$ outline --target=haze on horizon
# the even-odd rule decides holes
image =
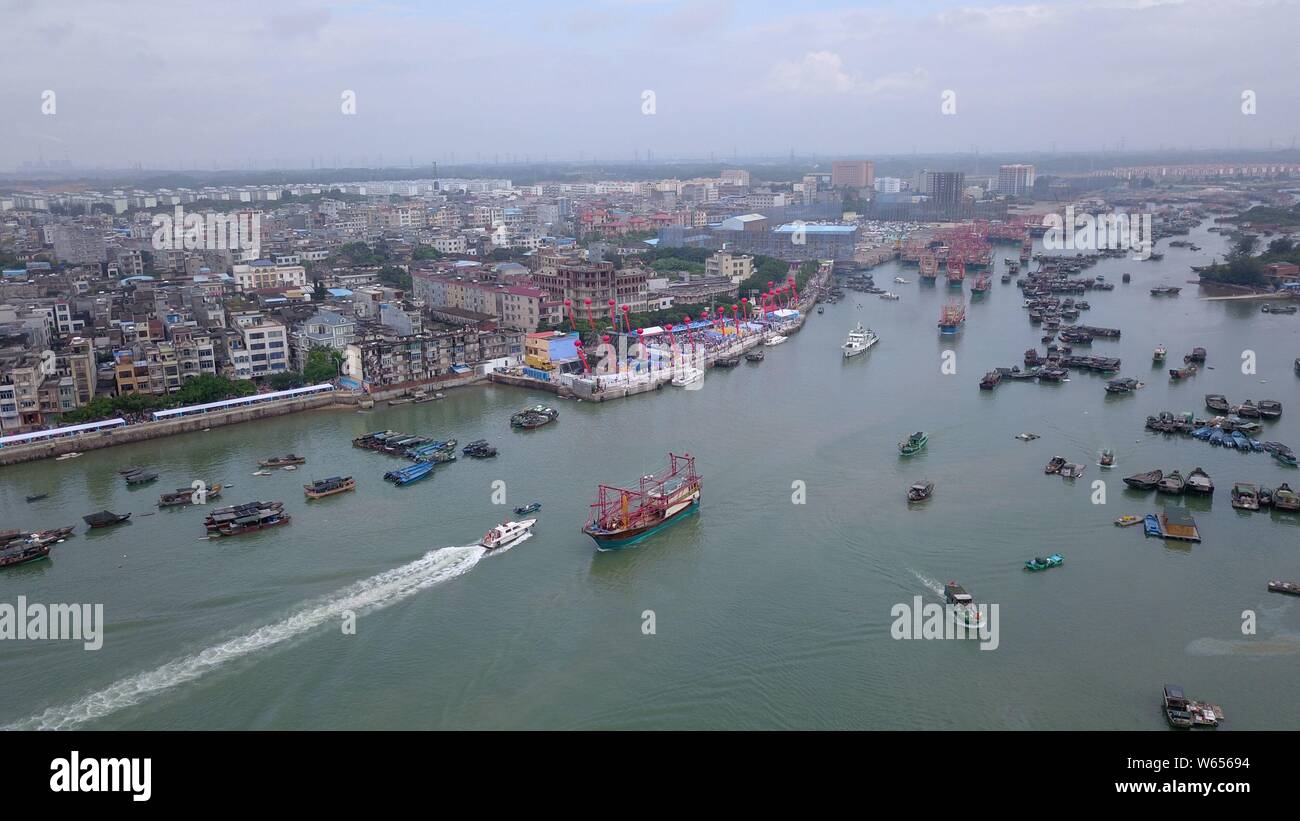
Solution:
[[[808,153],[853,156],[924,153],[1290,146],[1300,132],[1300,83],[1293,54],[1300,4],[1291,0],[1049,0],[1035,3],[922,1],[792,3],[769,0],[608,0],[593,2],[337,2],[225,0],[221,3],[0,0],[0,16],[10,33],[0,104],[6,123],[0,143],[0,170],[28,162],[67,160],[79,167],[228,168],[384,165],[539,160],[700,158]],[[946,90],[955,92],[956,114],[940,113]],[[355,114],[342,113],[343,92],[355,92]],[[54,91],[55,113],[42,113],[44,92]],[[1245,91],[1254,92],[1255,114],[1242,113]],[[654,112],[645,114],[645,91],[654,91]]]

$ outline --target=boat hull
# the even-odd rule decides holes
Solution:
[[[647,525],[616,532],[596,533],[584,528],[584,530],[596,543],[597,551],[604,552],[628,548],[698,511],[700,506],[700,495],[697,490],[688,504],[657,522]]]

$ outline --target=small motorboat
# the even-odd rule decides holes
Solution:
[[[1016,435],[1015,438],[1022,441],[1032,441],[1042,437],[1033,433],[1023,432]]]
[[[1189,378],[1197,373],[1197,366],[1193,363],[1189,363],[1183,368],[1170,369],[1169,372],[1172,379],[1184,379]]]
[[[158,473],[149,471],[142,471],[136,473],[128,474],[125,478],[127,485],[138,485],[147,484],[160,478]]]
[[[1048,462],[1044,470],[1045,474],[1058,474],[1067,463],[1066,458],[1059,456],[1054,456]]]
[[[56,461],[61,461],[76,458],[82,455],[80,452],[70,452],[56,457]]]
[[[907,497],[909,502],[921,502],[930,499],[933,493],[934,483],[926,480],[912,484],[907,491]]]
[[[1098,466],[1103,469],[1112,469],[1115,465],[1115,460],[1113,452],[1109,449],[1105,449],[1101,453],[1098,463]]]
[[[1119,527],[1129,527],[1140,523],[1143,521],[1142,517],[1131,515],[1123,515],[1114,520],[1114,524]]]
[[[280,456],[273,457],[259,461],[259,465],[264,468],[271,468],[302,465],[306,462],[305,457],[298,456],[295,454],[291,453]]]
[[[746,361],[753,362],[760,362],[764,360],[765,356],[765,352],[760,349],[755,349],[746,353],[745,356]]]
[[[40,493],[42,494],[30,495],[25,497],[27,503],[31,503],[47,498],[49,494],[47,493]]]
[[[1167,354],[1167,348],[1162,344],[1156,347],[1153,352],[1153,362],[1164,362]]]
[[[1031,571],[1039,571],[1060,566],[1063,562],[1063,555],[1055,553],[1045,557],[1036,557],[1025,562],[1025,569]]]
[[[1287,581],[1273,580],[1268,582],[1267,589],[1271,592],[1281,593],[1300,596],[1300,583],[1292,581]]]
[[[493,550],[508,546],[518,541],[531,532],[531,528],[536,524],[537,519],[526,519],[518,522],[507,522],[493,528],[480,540],[479,544],[489,550]]]
[[[532,503],[514,508],[515,515],[525,515],[540,510],[543,505],[539,502],[532,502]]]

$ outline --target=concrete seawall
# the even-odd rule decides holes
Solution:
[[[343,407],[355,404],[356,398],[344,392],[334,392],[339,395],[320,395],[282,400],[272,403],[168,421],[140,423],[109,431],[95,433],[49,442],[0,448],[0,466],[15,464],[54,457],[71,452],[80,452],[240,423],[259,420],[296,412],[334,406]]]

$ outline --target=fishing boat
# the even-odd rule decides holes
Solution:
[[[30,495],[25,497],[26,503],[31,503],[47,498],[49,494],[47,493],[40,493],[42,494]]]
[[[1230,405],[1225,396],[1216,394],[1208,394],[1204,397],[1207,408],[1218,413],[1226,413],[1230,412]]]
[[[1268,582],[1267,589],[1271,592],[1281,593],[1300,596],[1300,583],[1292,581],[1273,580]]]
[[[472,458],[486,458],[495,457],[498,452],[496,448],[489,444],[487,440],[480,439],[469,443],[461,450],[464,454]]]
[[[1062,468],[1067,464],[1067,460],[1063,457],[1059,456],[1053,456],[1044,468],[1044,473],[1050,475],[1055,474],[1059,474]]]
[[[1186,482],[1182,475],[1179,471],[1175,470],[1165,474],[1157,484],[1157,491],[1161,493],[1172,494],[1181,494],[1184,490]]]
[[[1259,510],[1258,490],[1254,484],[1246,483],[1234,483],[1231,492],[1231,503],[1234,508],[1252,511]]]
[[[1001,383],[1002,375],[1000,371],[995,370],[986,373],[981,380],[979,384],[980,389],[985,390],[991,390],[997,387]]]
[[[0,568],[10,567],[42,560],[47,558],[54,545],[54,541],[39,540],[29,541],[25,540],[11,543],[0,550]]]
[[[1256,419],[1261,417],[1259,409],[1252,400],[1245,400],[1242,404],[1232,407],[1232,412],[1238,416],[1250,419]]]
[[[1184,361],[1187,362],[1204,363],[1207,358],[1207,350],[1203,347],[1194,347],[1192,352],[1184,357]]]
[[[478,543],[489,551],[506,547],[519,541],[531,532],[531,528],[536,524],[537,519],[527,519],[520,521],[503,523],[489,530]]]
[[[1300,496],[1290,488],[1288,484],[1283,483],[1272,493],[1272,505],[1275,509],[1285,511],[1300,511]]]
[[[934,483],[926,480],[912,484],[907,491],[907,498],[909,502],[921,502],[930,499],[933,493]]]
[[[131,517],[132,513],[116,514],[107,510],[103,510],[98,512],[86,515],[82,517],[84,522],[92,528],[101,528],[127,521]]]
[[[949,606],[955,620],[958,624],[970,628],[978,628],[982,625],[978,608],[971,595],[958,583],[950,581],[945,585],[944,592],[945,601]]]
[[[1276,400],[1267,399],[1258,401],[1258,410],[1261,417],[1267,419],[1276,419],[1280,417],[1282,412],[1282,406],[1280,402]]]
[[[778,334],[776,334],[767,339],[764,344],[768,346],[775,346],[787,341],[788,337]]]
[[[597,549],[601,551],[620,549],[630,546],[697,511],[700,505],[702,480],[695,470],[694,456],[669,453],[669,465],[666,470],[641,477],[636,489],[599,485],[597,502],[591,504],[591,514],[581,530],[596,542]]]
[[[526,515],[537,511],[541,509],[542,505],[540,502],[532,502],[530,504],[514,508],[515,515]]]
[[[1075,479],[1081,477],[1086,469],[1085,465],[1077,463],[1067,463],[1061,467],[1059,473],[1062,478],[1069,479]]]
[[[1045,557],[1036,557],[1025,562],[1025,569],[1031,571],[1039,571],[1060,566],[1063,562],[1063,555],[1055,553]]]
[[[192,487],[178,488],[173,492],[162,493],[156,506],[161,507],[170,507],[185,506],[196,503],[196,499],[201,499],[205,502],[209,500],[219,498],[224,487],[220,484],[216,484],[209,486],[205,485],[201,491]],[[196,496],[199,492],[202,496]]]
[[[1152,296],[1176,296],[1180,293],[1181,289],[1180,287],[1167,286],[1162,286],[1149,289]]]
[[[924,432],[917,432],[912,434],[905,440],[899,443],[898,447],[901,456],[911,456],[925,448],[928,443],[928,434]]]
[[[1135,525],[1143,521],[1142,517],[1131,515],[1123,515],[1114,520],[1114,524],[1119,527],[1127,527]]]
[[[1294,452],[1287,450],[1275,450],[1270,453],[1276,460],[1287,466],[1297,466],[1297,458]]]
[[[1185,696],[1181,687],[1176,685],[1164,685],[1162,705],[1168,724],[1175,729],[1215,729],[1224,718],[1224,711],[1217,705],[1190,700]]]
[[[950,302],[942,307],[938,325],[941,333],[945,335],[953,335],[958,333],[965,320],[965,306],[959,302]]]
[[[398,486],[405,486],[429,477],[433,474],[437,462],[431,461],[421,461],[407,467],[385,473],[384,479],[392,482]]]
[[[273,468],[289,466],[295,466],[305,464],[307,458],[291,453],[280,456],[272,457],[258,462],[260,466],[266,468]]]
[[[1153,352],[1153,362],[1164,362],[1167,354],[1167,349],[1162,343],[1161,345],[1157,345]]]
[[[1197,373],[1197,366],[1194,364],[1187,364],[1185,368],[1170,369],[1169,372],[1172,379],[1184,379],[1189,378]]]
[[[141,472],[133,473],[126,476],[125,480],[128,485],[140,485],[149,483],[158,479],[160,474],[154,472],[147,472],[143,471]]]
[[[511,416],[510,423],[512,427],[524,429],[533,429],[548,424],[558,418],[558,411],[552,408],[540,404],[524,409]]]
[[[1041,438],[1038,434],[1027,432],[1018,433],[1014,438],[1019,440],[1028,442]]]
[[[972,284],[972,298],[981,298],[990,290],[991,280],[987,274],[981,273]]]
[[[722,357],[714,361],[714,366],[720,368],[732,368],[738,366],[740,362],[740,357]]]
[[[818,314],[824,314],[824,306],[819,306],[817,310]]]
[[[765,357],[765,353],[760,349],[754,349],[745,353],[745,360],[751,362],[762,362]]]
[[[1212,494],[1214,487],[1210,475],[1200,467],[1196,467],[1189,474],[1184,488],[1189,492],[1204,494]]]
[[[1109,449],[1104,449],[1099,457],[1098,466],[1104,469],[1112,469],[1115,465],[1115,460],[1113,452]]]
[[[336,476],[321,480],[317,480],[303,486],[305,494],[308,499],[318,499],[356,489],[356,483],[352,476],[340,477]]]
[[[842,346],[843,358],[851,358],[867,351],[878,341],[878,336],[871,330],[859,323],[848,335]]]
[[[1138,474],[1124,478],[1124,482],[1131,487],[1140,490],[1151,490],[1156,487],[1163,477],[1163,473],[1160,469]]]
[[[283,511],[282,506],[255,503],[249,506],[240,506],[231,511],[217,515],[210,515],[204,524],[210,536],[238,536],[291,523],[291,516]]]
[[[1295,314],[1298,310],[1297,306],[1291,305],[1276,305],[1266,304],[1261,307],[1261,312],[1265,313],[1280,314]]]

